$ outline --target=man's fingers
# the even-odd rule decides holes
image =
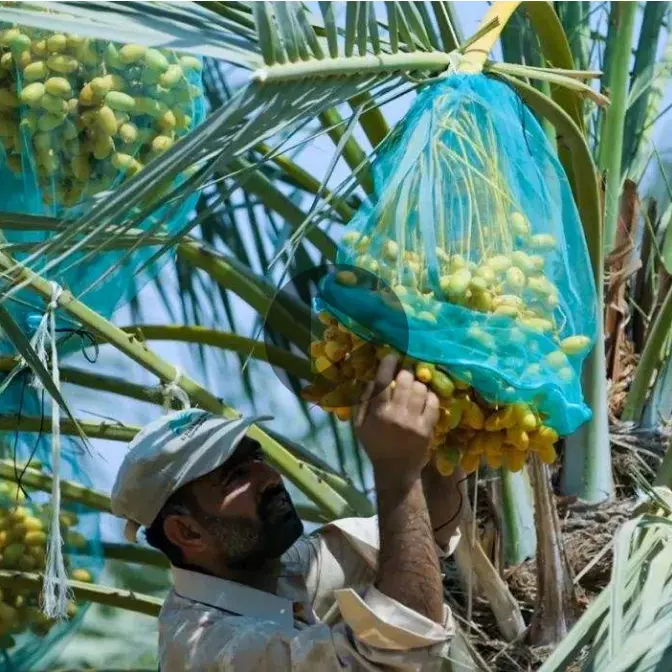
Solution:
[[[387,355],[380,363],[370,396],[370,404],[379,404],[389,401],[391,393],[391,384],[394,379],[398,364],[398,357],[395,355]]]
[[[425,403],[423,415],[429,428],[433,428],[438,421],[440,413],[439,397],[433,392],[429,391]]]
[[[412,384],[407,405],[408,410],[412,415],[419,416],[423,413],[425,406],[428,391],[426,385],[418,381],[414,381]]]
[[[415,379],[412,373],[406,370],[402,370],[398,374],[395,380],[395,386],[392,395],[392,402],[397,406],[401,406],[406,407],[410,398]]]

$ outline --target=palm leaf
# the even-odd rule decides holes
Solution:
[[[649,99],[652,91],[649,85],[653,79],[659,34],[662,28],[664,19],[669,10],[669,2],[650,2],[645,4],[629,89],[630,93],[623,131],[624,143],[623,141],[622,160],[623,172],[627,173],[630,165],[638,151],[638,146],[642,138],[647,112]],[[633,100],[633,91],[640,82],[646,84]]]
[[[587,661],[581,669],[594,672],[617,669],[623,672],[637,672],[641,670],[665,669],[671,659],[672,641],[669,636],[672,599],[670,573],[672,566],[672,491],[662,487],[646,494],[651,499],[642,506],[642,514],[625,524],[618,534],[615,546],[615,560],[611,583],[591,604],[578,622],[541,667],[540,672],[553,672],[566,669],[580,654],[582,647],[589,644],[591,648]]]
[[[122,7],[110,2],[35,2],[30,10],[3,7],[3,20],[46,30],[72,33],[94,38],[116,42],[120,36],[119,26],[122,21],[124,41],[153,46],[165,45],[187,53],[216,58],[249,68],[259,67],[262,59],[256,48],[257,33],[239,17],[225,18],[195,2],[186,1],[181,7],[168,2],[157,2],[153,7],[141,2],[128,2]],[[33,11],[39,7],[41,12]]]

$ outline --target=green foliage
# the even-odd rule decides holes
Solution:
[[[648,492],[645,502],[639,507],[638,516],[624,525],[618,532],[614,546],[614,559],[611,582],[590,605],[579,621],[543,665],[540,672],[554,672],[567,669],[572,661],[579,659],[583,645],[590,645],[589,656],[580,669],[584,672],[642,672],[646,670],[667,670],[672,663],[672,609],[672,492],[664,486]]]

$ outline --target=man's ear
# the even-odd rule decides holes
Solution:
[[[190,516],[176,515],[169,515],[164,522],[164,532],[168,540],[175,545],[182,549],[187,549],[196,551],[201,550],[204,544],[202,533],[195,521]]]

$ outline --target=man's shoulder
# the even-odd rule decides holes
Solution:
[[[249,618],[221,608],[205,604],[180,595],[172,588],[164,601],[158,617],[159,637],[162,646],[171,643],[178,647],[187,645],[194,636],[203,637],[211,631],[216,631],[218,636],[227,637],[235,636],[238,629],[247,627],[249,623]]]
[[[195,600],[178,594],[173,587],[171,588],[164,601],[158,617],[160,623],[167,623],[172,621],[177,618],[183,620],[191,618],[201,620],[209,618],[216,618],[237,617],[238,615],[232,612],[213,606]]]
[[[372,515],[374,516],[362,517],[363,516],[338,518],[315,529],[301,538],[313,538],[316,536],[333,531],[339,531],[347,534],[369,538],[373,536],[378,538],[378,515]]]
[[[282,631],[279,625],[258,617],[241,615],[182,596],[171,589],[164,602],[158,618],[159,634],[159,654],[162,670],[211,670],[230,669],[219,666],[219,662],[253,649],[256,650],[265,638],[270,638]]]
[[[337,534],[345,538],[349,544],[360,555],[368,561],[374,562],[378,552],[380,544],[378,515],[367,517],[354,517],[342,518],[335,520],[316,531],[317,534]]]
[[[295,563],[303,563],[314,548],[316,543],[324,535],[339,534],[344,536],[356,545],[364,544],[377,549],[379,545],[378,515],[368,517],[350,517],[336,519],[302,535],[288,551],[282,557],[283,565],[291,565]]]

